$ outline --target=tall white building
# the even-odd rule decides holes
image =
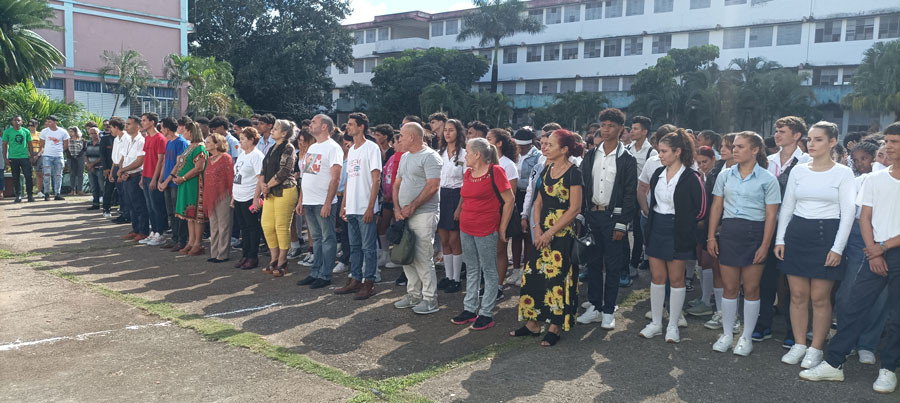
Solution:
[[[652,65],[670,49],[713,44],[720,48],[719,66],[726,67],[736,58],[761,57],[810,74],[806,84],[812,86],[818,104],[822,104],[828,119],[839,124],[844,132],[865,129],[878,120],[883,127],[892,120],[892,116],[844,110],[838,106],[841,97],[850,92],[849,82],[865,51],[876,42],[900,38],[900,0],[857,0],[850,2],[831,0],[607,0],[603,1],[533,0],[526,2],[528,14],[544,23],[547,28],[539,34],[519,34],[501,41],[498,91],[512,97],[516,110],[542,106],[552,99],[553,94],[571,91],[599,91],[604,93],[616,107],[627,107],[633,99],[627,93],[638,71]],[[432,14],[417,11],[379,16],[370,22],[347,25],[357,38],[353,49],[354,65],[344,72],[332,67],[331,74],[336,86],[332,95],[339,113],[351,112],[355,105],[344,89],[353,82],[368,84],[373,76],[372,69],[383,59],[409,49],[443,48],[472,51],[491,59],[491,49],[480,48],[476,39],[459,42],[455,38],[462,27],[462,17],[474,9]],[[477,85],[479,91],[489,90],[490,75],[489,71]]]

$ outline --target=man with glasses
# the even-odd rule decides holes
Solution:
[[[32,193],[33,188],[31,160],[35,157],[33,150],[30,146],[30,131],[22,126],[22,118],[19,116],[14,116],[11,122],[12,126],[4,130],[2,137],[2,156],[7,158],[12,170],[12,176],[15,192],[15,203],[20,203],[22,198],[20,173],[24,174],[25,178],[28,202],[33,202],[34,200]]]

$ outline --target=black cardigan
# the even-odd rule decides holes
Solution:
[[[616,152],[616,174],[612,192],[606,212],[615,217],[616,223],[614,230],[623,232],[627,232],[627,226],[632,222],[636,209],[636,194],[637,184],[636,159],[619,143]],[[597,150],[601,148],[602,144],[594,149],[588,151],[580,166],[584,178],[582,211],[589,212],[593,205],[592,198],[593,187],[592,182],[592,173],[594,161]],[[619,153],[621,147],[623,152]]]
[[[685,252],[696,250],[698,244],[697,229],[697,223],[705,218],[708,207],[707,194],[700,174],[689,167],[685,167],[676,185],[674,193],[675,214],[674,237],[676,252]],[[647,228],[644,238],[649,243],[650,236],[655,215],[654,206],[656,205],[655,188],[659,180],[659,176],[667,168],[663,166],[656,170],[650,180],[650,190],[649,213]]]

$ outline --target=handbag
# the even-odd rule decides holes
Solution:
[[[595,242],[592,231],[590,230],[590,226],[584,222],[584,217],[580,213],[577,219],[581,225],[582,234],[578,237],[573,245],[573,256],[578,263],[586,263],[589,259],[589,250],[594,246]]]
[[[408,225],[404,225],[402,236],[400,240],[391,250],[391,261],[396,264],[401,265],[408,265],[412,263],[414,259],[416,251],[415,250],[415,237]]]
[[[521,220],[515,218],[520,217],[521,213],[514,203],[512,213],[506,229],[506,235],[507,239],[523,235],[523,231],[521,227]],[[489,170],[492,188],[500,204],[501,218],[502,221],[502,211],[505,203],[500,194],[495,182],[493,170],[494,164],[490,164]]]

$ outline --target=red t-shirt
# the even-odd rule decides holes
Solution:
[[[155,136],[146,136],[143,150],[145,154],[144,156],[142,176],[148,178],[152,178],[154,174],[159,158],[159,154],[165,155],[166,151],[167,140],[163,134],[158,132]]]
[[[398,171],[399,163],[401,158],[404,153],[395,153],[388,160],[383,168],[382,191],[383,202],[392,203],[392,191],[394,182],[395,182]]]
[[[467,169],[464,175],[461,196],[463,200],[460,218],[460,230],[470,235],[478,237],[487,236],[497,231],[499,226],[501,217],[500,202],[490,182],[490,171],[481,177],[473,178],[471,169]],[[498,165],[493,165],[494,179],[497,189],[501,194],[512,187],[503,168]]]

